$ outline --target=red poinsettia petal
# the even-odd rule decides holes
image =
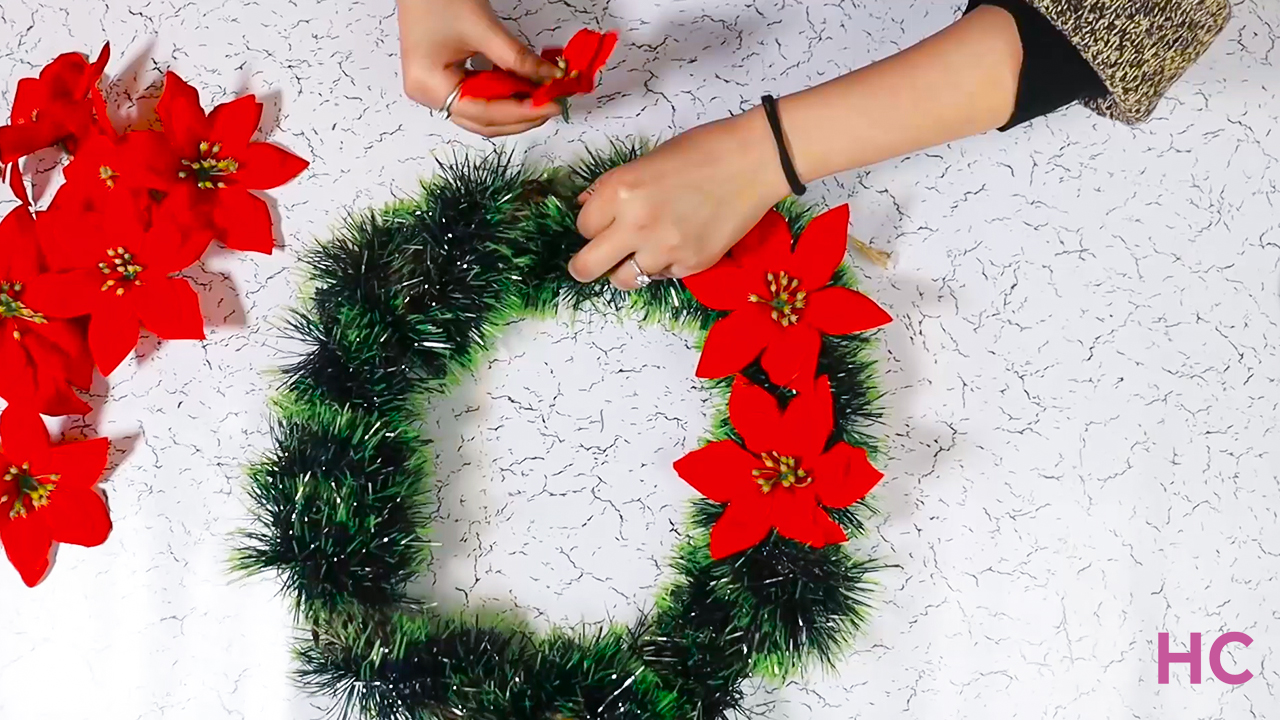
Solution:
[[[239,155],[250,142],[260,123],[264,105],[252,95],[247,95],[219,105],[208,116],[210,127],[209,136],[203,140],[222,146],[220,156],[239,158]]]
[[[730,394],[728,408],[731,423],[751,452],[758,454],[777,449],[778,434],[781,430],[782,416],[777,400],[768,391],[752,382],[742,375],[735,378]]]
[[[806,306],[801,316],[801,324],[808,324],[826,335],[841,335],[870,330],[892,322],[891,316],[873,301],[862,293],[843,287],[826,287],[808,296]]]
[[[42,149],[53,146],[67,134],[64,126],[51,122],[32,122],[19,125],[0,126],[0,164],[7,165]]]
[[[815,380],[810,387],[800,392],[791,400],[781,418],[775,438],[775,448],[780,454],[801,458],[804,462],[819,457],[825,448],[833,428],[833,401],[827,376]]]
[[[100,88],[96,85],[90,89],[90,100],[94,122],[93,132],[112,140],[116,139],[118,135],[110,120],[104,96]]]
[[[767,537],[772,527],[768,506],[759,500],[748,501],[744,499],[730,504],[712,528],[710,535],[710,552],[713,559],[722,559],[736,554],[757,545]]]
[[[842,261],[846,252],[850,211],[847,204],[829,210],[810,221],[798,238],[789,268],[790,273],[801,280],[801,290],[812,291],[827,285]]]
[[[82,269],[97,268],[97,263],[105,259],[103,255],[108,246],[114,246],[121,232],[119,228],[108,226],[104,221],[104,212],[86,212],[73,193],[60,191],[55,196],[48,210],[36,214],[36,228],[42,256],[47,272],[59,272]],[[131,205],[131,203],[113,203],[112,205]]]
[[[101,478],[105,470],[111,445],[106,437],[61,444],[50,448],[48,455],[40,469],[42,473],[56,473],[60,475],[59,487],[66,487],[73,490],[87,490],[93,487]]]
[[[204,322],[199,305],[198,296],[187,280],[175,277],[151,280],[136,290],[135,308],[142,325],[159,337],[170,340],[191,339],[204,339]]]
[[[823,547],[834,542],[844,542],[847,538],[843,531],[816,503],[815,495],[810,492],[783,489],[772,500],[772,521],[779,534],[792,540],[814,547]]]
[[[598,44],[596,52],[589,67],[593,78],[607,63],[618,43],[618,33],[614,31],[608,31],[602,35]]]
[[[85,182],[103,182],[103,168],[116,172],[116,168],[112,168],[116,154],[116,144],[114,140],[104,135],[98,135],[86,139],[78,145],[76,156],[63,169],[64,178],[67,184],[60,188],[59,193],[70,184]]]
[[[166,73],[164,89],[156,109],[162,123],[165,135],[179,156],[194,157],[198,152],[199,143],[209,134],[210,124],[201,106],[198,91],[184,81],[175,73],[171,71]]]
[[[100,51],[98,56],[91,65],[87,68],[84,76],[83,83],[80,89],[81,94],[89,92],[92,88],[96,87],[101,77],[110,58],[110,42],[104,44]]]
[[[13,104],[10,115],[10,120],[13,125],[32,123],[38,115],[39,110],[49,99],[46,85],[39,78],[23,78],[18,81],[16,86]]]
[[[485,100],[492,100],[528,97],[539,87],[537,83],[501,69],[468,72],[462,82],[459,97],[467,97]]]
[[[83,415],[88,413],[91,409],[89,405],[75,394],[61,368],[51,363],[47,365],[36,364],[35,369],[36,380],[34,398],[35,407],[42,414],[52,416]]]
[[[293,179],[310,165],[307,161],[280,147],[269,143],[251,143],[236,156],[240,166],[234,177],[235,181],[245,188],[259,190],[266,190],[281,186]]]
[[[730,251],[730,255],[746,269],[759,272],[762,285],[764,272],[778,272],[787,269],[791,258],[792,237],[786,219],[775,210],[770,209],[761,219]]]
[[[35,587],[45,576],[49,570],[52,545],[52,537],[46,524],[34,514],[24,517],[0,520],[0,541],[10,562],[18,572],[24,583],[29,587]]]
[[[97,492],[90,490],[76,490],[61,492],[62,487],[56,487],[51,495],[49,504],[39,511],[48,528],[53,541],[88,547],[96,547],[105,542],[110,533],[112,526],[105,502]]]
[[[751,471],[760,466],[759,459],[751,455],[736,442],[727,440],[711,443],[688,454],[673,464],[678,475],[705,497],[715,502],[728,503],[744,490],[758,492],[758,486],[752,479]]]
[[[26,282],[37,275],[40,271],[38,244],[34,219],[26,207],[19,205],[9,212],[0,223],[0,281],[13,282]]]
[[[46,323],[28,328],[23,337],[30,340],[31,350],[38,359],[43,355],[56,355],[68,381],[72,384],[86,390],[92,381],[92,363],[84,325],[79,322],[54,319],[48,319]]]
[[[31,202],[23,176],[16,162],[6,165],[0,164],[0,168],[9,175],[9,186],[15,197],[22,206],[30,208]],[[4,153],[0,148],[0,156]]]
[[[34,368],[27,352],[20,341],[14,338],[11,332],[5,331],[0,336],[0,368],[4,368],[0,375],[0,398],[11,404],[20,402],[33,403],[36,384]]]
[[[249,192],[235,187],[214,191],[219,195],[215,218],[218,229],[218,237],[224,245],[230,249],[271,254],[275,245],[270,210],[263,200]]]
[[[124,167],[115,169],[126,175],[126,182],[133,186],[168,191],[179,181],[178,173],[182,168],[180,159],[175,153],[164,133],[152,131],[134,131],[123,136],[118,146],[120,156],[127,159]]]
[[[572,71],[576,70],[582,76],[592,77],[605,64],[616,46],[618,38],[616,31],[601,33],[588,29],[581,29],[573,36],[558,56],[563,58],[567,67]]]
[[[704,306],[717,310],[735,310],[748,304],[748,297],[759,288],[751,286],[748,278],[740,265],[729,257],[725,257],[707,270],[684,277],[682,281],[691,294]]]
[[[854,447],[843,442],[839,442],[809,466],[814,477],[813,487],[821,504],[833,508],[845,508],[864,498],[883,477],[882,473],[871,464],[864,449]]]
[[[89,326],[89,343],[95,363],[104,377],[110,375],[136,347],[140,332],[138,319],[127,307],[125,303],[112,303],[93,314]]]
[[[779,334],[781,327],[770,318],[768,309],[763,304],[754,303],[732,312],[726,317],[716,322],[708,332],[696,372],[698,378],[715,378],[724,377],[740,371],[760,354]]]
[[[796,389],[808,388],[814,378],[821,341],[820,334],[813,328],[802,321],[783,329],[772,338],[761,359],[761,363],[771,382]]]
[[[94,270],[73,270],[68,272],[48,273],[36,277],[24,287],[23,301],[32,310],[53,318],[72,318],[89,314],[101,305],[104,294],[101,290],[103,282],[101,273]]]
[[[16,461],[27,461],[44,457],[49,448],[49,435],[46,426],[34,409],[24,405],[9,405],[0,414],[0,448],[9,459]]]

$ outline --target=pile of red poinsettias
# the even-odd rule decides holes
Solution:
[[[118,132],[111,124],[99,85],[108,56],[106,47],[92,64],[79,54],[62,54],[34,77],[18,82],[9,124],[0,128],[0,163],[20,204],[0,221],[0,397],[7,402],[0,424],[0,543],[28,586],[38,583],[49,570],[52,543],[101,544],[111,529],[105,504],[93,488],[106,465],[107,443],[104,439],[51,447],[40,416],[83,415],[91,409],[75,392],[89,389],[95,367],[106,377],[133,351],[143,328],[163,339],[204,339],[203,320],[195,290],[179,273],[196,262],[214,240],[232,249],[270,253],[274,244],[271,214],[265,202],[251,191],[275,188],[297,176],[309,163],[276,146],[254,141],[264,106],[249,95],[203,112],[197,91],[170,72],[156,110],[163,130]],[[63,169],[64,181],[44,210],[33,208],[21,166],[21,158],[58,147],[71,158]]]
[[[830,283],[845,254],[849,216],[847,204],[814,218],[794,244],[786,219],[772,210],[714,267],[683,279],[690,292],[705,306],[729,313],[713,325],[706,338],[696,375],[706,379],[736,375],[729,397],[729,420],[741,439],[712,442],[675,462],[676,473],[710,500],[728,505],[710,533],[710,554],[718,560],[759,544],[774,530],[782,536],[815,547],[846,541],[846,533],[823,508],[845,508],[862,499],[883,476],[870,463],[864,450],[841,441],[831,442],[834,423],[832,394],[827,376],[816,377],[822,335],[842,335],[874,329],[891,321],[887,313],[863,294]],[[784,411],[772,394],[738,373],[758,359],[770,382],[795,392]]]

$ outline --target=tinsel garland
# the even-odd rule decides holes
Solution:
[[[816,549],[777,536],[725,560],[713,561],[708,550],[708,532],[723,508],[704,500],[694,501],[667,580],[650,613],[631,626],[586,626],[538,635],[521,628],[442,614],[407,593],[406,586],[427,564],[432,461],[421,432],[423,397],[448,391],[490,350],[493,336],[513,320],[563,310],[611,313],[702,337],[719,315],[699,304],[678,281],[661,281],[634,293],[621,293],[605,282],[579,285],[565,272],[568,260],[585,242],[576,230],[574,197],[599,175],[642,154],[644,144],[616,145],[572,167],[532,173],[507,155],[465,156],[445,165],[417,198],[350,217],[335,236],[308,253],[309,300],[289,318],[289,333],[307,349],[286,369],[274,405],[274,449],[250,469],[248,491],[255,516],[235,557],[239,570],[277,574],[310,636],[299,643],[300,679],[309,690],[339,696],[346,717],[358,713],[379,720],[468,716],[496,720],[713,720],[744,710],[744,681],[754,675],[782,679],[809,665],[838,660],[867,616],[873,564],[839,545]],[[818,371],[831,377],[839,438],[875,453],[876,389],[867,335],[824,338]],[[729,382],[708,382],[721,407],[708,438],[735,437],[724,411]],[[864,536],[868,505],[831,513],[854,540]],[[790,201],[779,207],[797,232],[813,214]],[[745,373],[784,401],[787,391],[770,385],[757,364]],[[836,282],[852,284],[845,268]]]

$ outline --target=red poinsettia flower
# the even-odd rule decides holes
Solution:
[[[544,83],[537,83],[501,69],[470,72],[463,82],[460,96],[490,100],[511,98],[532,99],[534,106],[541,106],[564,97],[592,92],[596,77],[606,63],[617,44],[618,36],[616,32],[601,33],[585,29],[576,33],[565,47],[544,49],[540,56],[561,68],[564,76]]]
[[[270,253],[274,246],[271,214],[264,200],[249,191],[271,189],[287,183],[309,166],[308,162],[273,144],[251,141],[260,121],[263,107],[252,94],[218,106],[206,116],[196,90],[170,71],[157,110],[163,125],[163,133],[143,132],[130,139],[130,153],[139,159],[140,184],[170,194],[164,204],[175,220],[193,226],[183,231],[204,228],[232,249]]]
[[[58,263],[51,263],[58,272],[47,273],[31,281],[26,289],[32,305],[49,316],[63,318],[90,316],[88,342],[94,362],[105,377],[111,373],[137,344],[141,326],[163,339],[204,339],[203,322],[196,293],[187,280],[176,275],[199,258],[189,246],[183,244],[177,231],[170,223],[157,222],[147,229],[142,214],[129,203],[116,203],[103,213],[48,212],[41,215],[40,230],[44,245],[59,248]]]
[[[89,406],[77,396],[72,387],[87,390],[91,382],[93,365],[88,349],[83,328],[79,323],[47,317],[38,306],[28,305],[27,284],[42,273],[34,220],[26,208],[21,206],[11,211],[0,223],[0,397],[9,403],[31,404],[38,412],[48,415],[79,415],[89,412]]]
[[[139,133],[128,133],[119,137],[95,136],[81,142],[72,160],[63,169],[65,182],[54,196],[54,207],[85,211],[95,211],[104,209],[113,202],[122,199],[113,197],[118,193],[130,195],[139,206],[145,206],[149,201],[140,177],[139,165],[149,148],[138,142]]]
[[[94,489],[106,466],[110,443],[104,438],[52,445],[46,428],[35,410],[11,404],[0,415],[0,496],[0,538],[8,558],[28,587],[34,587],[48,572],[53,543],[65,543],[90,547],[101,545],[110,534],[111,524],[105,501]]]
[[[758,544],[774,529],[782,536],[815,547],[844,542],[847,534],[822,508],[845,508],[863,498],[883,476],[869,463],[865,451],[842,442],[826,447],[833,428],[832,398],[826,376],[816,380],[811,390],[796,395],[783,413],[770,393],[739,375],[731,391],[729,406],[730,420],[746,446],[732,440],[710,443],[673,464],[680,477],[709,499],[728,506],[711,531],[710,550],[713,559],[725,558]]]
[[[707,336],[696,374],[702,378],[720,378],[737,373],[758,357],[771,382],[801,390],[814,378],[822,334],[840,335],[869,330],[891,322],[890,316],[873,301],[852,289],[828,285],[845,254],[849,213],[847,205],[831,209],[811,221],[793,247],[792,236],[784,216],[772,210],[720,261],[708,270],[684,278],[685,285],[701,303],[716,310],[729,311],[729,315],[714,324]]]
[[[105,105],[98,84],[109,57],[109,44],[104,46],[97,59],[90,65],[82,55],[70,53],[59,56],[42,70],[38,78],[26,78],[19,81],[11,114],[11,124],[0,128],[0,164],[7,165],[26,155],[61,142],[73,153],[78,142],[97,134],[115,135],[106,115]]]

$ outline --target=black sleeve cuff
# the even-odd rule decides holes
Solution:
[[[1005,131],[1030,120],[1048,114],[1074,102],[1086,99],[1105,97],[1108,91],[1100,77],[1063,33],[1025,0],[970,0],[965,14],[982,5],[991,5],[1003,8],[1012,15],[1017,25],[1023,48],[1023,59],[1014,111],[1008,122],[999,129]]]

